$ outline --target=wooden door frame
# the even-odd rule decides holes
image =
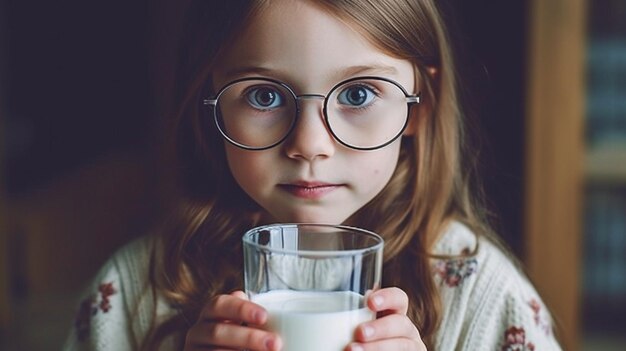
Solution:
[[[551,309],[557,324],[558,335],[565,350],[579,350],[580,318],[580,287],[582,228],[582,215],[584,142],[585,56],[586,32],[586,0],[531,0],[529,22],[528,63],[529,75],[527,96],[526,157],[525,260],[536,286]]]

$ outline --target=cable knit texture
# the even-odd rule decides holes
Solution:
[[[528,280],[503,252],[486,239],[478,238],[465,226],[457,222],[453,222],[434,247],[434,253],[450,258],[432,260],[432,271],[440,290],[443,308],[443,318],[440,330],[437,334],[434,350],[467,350],[528,351],[561,350],[553,334],[551,318],[541,299]],[[147,332],[152,319],[155,315],[158,323],[177,312],[164,298],[157,296],[156,304],[151,295],[147,279],[150,244],[149,238],[142,238],[131,243],[119,250],[103,267],[87,290],[79,306],[75,321],[64,348],[68,351],[88,350],[97,351],[113,350],[118,351],[137,350],[139,344]],[[162,350],[175,350],[171,340],[167,340]]]

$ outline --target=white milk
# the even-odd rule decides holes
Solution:
[[[375,316],[374,312],[363,306],[363,296],[353,292],[307,292],[284,290],[278,290],[253,296],[252,301],[264,307],[268,312],[269,318],[265,328],[280,335],[284,344],[283,351],[342,351],[353,339],[356,326],[366,321],[373,320]]]

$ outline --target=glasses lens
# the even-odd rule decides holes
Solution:
[[[361,79],[347,82],[336,87],[328,97],[326,109],[329,126],[337,138],[347,145],[357,148],[373,148],[386,144],[400,135],[406,123],[408,115],[408,107],[405,95],[401,88],[390,82],[380,79]]]
[[[249,148],[264,148],[272,146],[281,141],[289,132],[294,122],[296,114],[296,104],[292,93],[282,85],[262,79],[256,79],[237,82],[229,86],[219,95],[216,107],[218,126],[224,135],[236,144]]]

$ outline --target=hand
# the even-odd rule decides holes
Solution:
[[[186,337],[184,351],[200,350],[241,349],[260,351],[276,351],[282,349],[282,342],[277,334],[257,329],[267,321],[267,311],[260,306],[249,301],[243,291],[236,291],[229,295],[219,295],[211,299],[204,307],[195,325],[188,330]]]
[[[374,292],[368,296],[367,304],[371,310],[377,312],[379,318],[373,321],[363,323],[357,327],[355,334],[355,342],[346,347],[346,351],[355,351],[408,350],[425,351],[426,347],[421,338],[418,330],[406,314],[408,310],[409,303],[407,294],[399,288],[386,288]]]

